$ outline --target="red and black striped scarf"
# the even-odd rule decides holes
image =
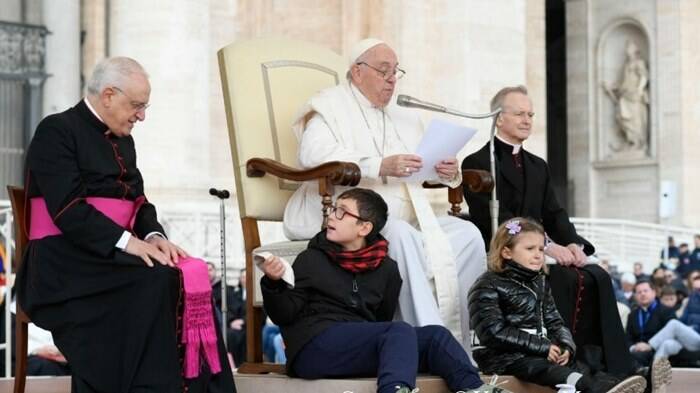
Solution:
[[[388,243],[385,239],[381,239],[359,250],[351,251],[345,251],[325,250],[329,257],[337,263],[342,268],[353,273],[360,273],[375,270],[381,263],[387,254],[388,248]]]

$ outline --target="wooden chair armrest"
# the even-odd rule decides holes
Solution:
[[[312,168],[302,170],[290,167],[272,159],[262,158],[250,158],[246,164],[246,169],[248,177],[262,177],[267,173],[286,180],[299,181],[305,181],[316,180],[326,178],[332,185],[349,186],[354,186],[359,183],[361,176],[361,172],[358,166],[354,163],[337,161],[328,162]]]
[[[462,184],[468,186],[470,191],[474,193],[491,192],[494,186],[494,180],[489,172],[484,170],[470,169],[464,169],[462,172],[463,182]]]
[[[484,192],[490,192],[493,188],[493,179],[488,171],[471,169],[466,169],[462,171],[462,186],[466,185],[471,192],[479,193]],[[455,188],[451,188],[446,185],[439,183],[431,183],[425,182],[421,185],[425,188],[431,189],[448,188],[448,200],[451,206],[450,211],[447,213],[454,216],[462,216],[461,211],[461,205],[463,201],[463,191],[461,185]]]

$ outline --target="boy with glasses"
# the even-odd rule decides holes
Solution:
[[[379,194],[369,189],[354,188],[343,192],[331,208],[327,227],[310,240],[308,248],[298,256],[293,266],[296,285],[291,289],[281,278],[285,269],[278,257],[270,257],[261,265],[265,275],[261,280],[265,308],[273,322],[280,326],[286,345],[288,375],[311,379],[356,376],[377,376],[377,391],[381,393],[410,392],[415,386],[417,372],[427,372],[443,377],[452,392],[508,392],[492,385],[484,385],[464,350],[447,329],[441,326],[413,327],[404,322],[392,322],[402,282],[396,262],[387,256],[388,243],[379,233],[387,221],[387,205]]]

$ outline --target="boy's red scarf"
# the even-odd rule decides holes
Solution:
[[[326,254],[344,269],[353,273],[360,273],[375,270],[387,255],[388,243],[385,239],[381,239],[366,247],[353,251],[343,251],[337,252],[333,250],[326,250]]]

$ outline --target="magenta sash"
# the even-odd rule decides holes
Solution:
[[[217,337],[213,317],[213,309],[211,299],[211,288],[206,263],[200,259],[190,257],[181,259],[176,266],[182,272],[184,292],[183,324],[181,342],[185,344],[184,376],[189,379],[199,376],[200,366],[200,352],[202,352],[213,374],[220,372],[221,368],[217,347]],[[145,198],[141,197],[134,201],[113,198],[93,197],[87,197],[86,202],[127,230],[132,231],[136,215],[141,205],[145,202]],[[29,239],[34,240],[50,236],[61,235],[61,231],[53,222],[43,198],[30,198],[30,212]]]
[[[108,217],[116,223],[127,230],[132,231],[136,213],[146,199],[140,198],[136,201],[132,201],[113,198],[95,197],[87,197],[86,202]],[[44,198],[30,198],[30,207],[29,240],[34,240],[49,236],[60,235],[62,232],[54,223],[48,211]]]

